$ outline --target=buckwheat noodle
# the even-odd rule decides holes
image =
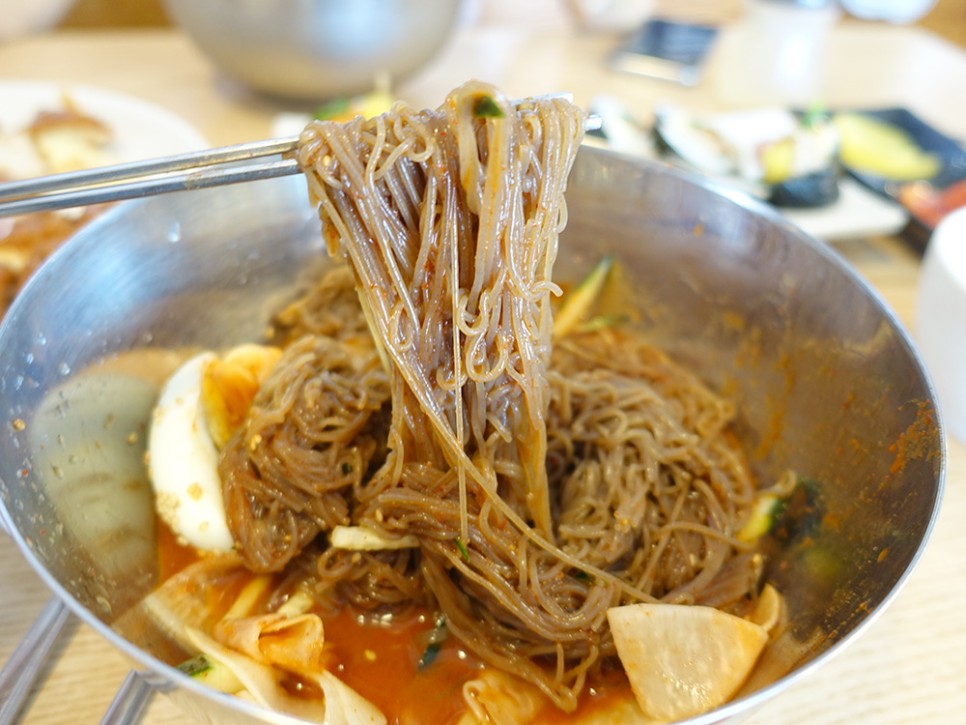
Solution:
[[[566,100],[548,98],[512,103],[488,85],[471,82],[454,91],[437,111],[414,110],[400,104],[383,116],[346,123],[314,122],[303,131],[298,155],[332,255],[346,260],[276,320],[287,348],[220,461],[230,524],[247,566],[259,572],[305,567],[320,602],[374,610],[419,604],[443,611],[449,630],[485,661],[538,685],[562,710],[573,710],[588,675],[616,656],[604,613],[611,606],[636,601],[702,602],[728,608],[755,587],[754,558],[734,537],[752,499],[755,487],[728,429],[735,413],[731,406],[631,330],[612,328],[552,339],[553,266],[565,217],[564,188],[584,130],[582,112]],[[388,537],[415,535],[419,548],[358,552],[331,549],[320,534],[337,525],[364,525]]]

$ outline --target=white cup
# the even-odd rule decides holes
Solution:
[[[712,53],[708,70],[713,92],[719,104],[732,108],[744,108],[773,105],[804,108],[823,101],[826,90],[826,60],[828,37],[841,15],[837,3],[818,0],[810,4],[771,0],[748,0],[744,20],[725,28]]]
[[[919,280],[916,319],[917,336],[921,354],[934,383],[944,421],[950,434],[962,443],[966,443],[966,206],[949,214],[940,222],[931,237],[924,256]]]

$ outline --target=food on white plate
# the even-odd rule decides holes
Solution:
[[[833,122],[841,137],[841,161],[855,171],[879,176],[887,180],[896,182],[931,179],[942,169],[942,161],[937,154],[922,149],[905,129],[867,114],[841,112],[834,115]]]
[[[697,170],[715,177],[728,177],[741,184],[741,188],[778,206],[802,208],[828,206],[838,198],[839,158],[839,133],[827,115],[820,112],[796,114],[786,110],[768,108],[700,115],[674,108],[658,109],[655,132],[665,148]]]
[[[111,151],[113,132],[107,123],[86,113],[75,105],[69,97],[65,97],[60,108],[41,110],[25,128],[0,128],[0,181],[10,181],[104,165],[114,161]],[[101,211],[104,205],[99,206],[40,213],[10,218],[0,218],[0,317],[4,313],[16,294],[35,269],[67,238]]]
[[[388,78],[378,77],[375,82],[375,87],[370,91],[361,95],[341,97],[329,100],[316,107],[311,113],[299,112],[285,112],[277,114],[273,120],[272,135],[278,137],[298,135],[311,119],[346,122],[357,116],[369,118],[389,111],[394,101]]]
[[[63,173],[112,163],[113,158],[107,150],[113,138],[113,132],[103,121],[78,111],[68,100],[63,110],[40,112],[26,131],[43,161],[47,173]]]
[[[782,489],[760,489],[732,432],[735,406],[647,341],[614,305],[620,260],[604,259],[558,304],[552,265],[565,212],[563,191],[583,132],[584,113],[564,99],[538,98],[513,103],[489,85],[472,81],[452,92],[439,109],[418,111],[401,105],[376,118],[308,124],[298,152],[334,263],[276,315],[265,345],[191,357],[170,379],[158,404],[148,451],[160,514],[176,535],[162,538],[160,567],[167,579],[139,606],[190,655],[182,669],[200,681],[286,713],[325,722],[607,722],[643,722],[716,706],[735,694],[782,617],[781,595],[764,587],[759,538],[768,533]],[[642,652],[639,643],[649,641],[699,654],[701,663]],[[682,705],[677,689],[683,682],[708,694]],[[624,614],[643,611],[660,627],[637,624]]]

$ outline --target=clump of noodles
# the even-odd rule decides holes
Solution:
[[[441,609],[449,631],[487,662],[536,684],[562,709],[571,711],[588,675],[615,653],[605,611],[623,602],[663,600],[732,606],[755,588],[753,560],[734,538],[752,498],[753,484],[727,432],[733,409],[689,375],[631,335],[604,329],[552,345],[552,268],[566,216],[563,193],[582,134],[583,114],[567,101],[550,98],[512,103],[486,84],[470,83],[454,91],[437,111],[415,111],[402,105],[375,119],[312,123],[302,135],[299,154],[331,251],[348,260],[360,300],[345,331],[325,321],[332,304],[351,309],[344,268],[330,275],[306,302],[291,308],[285,334],[295,339],[258,395],[245,425],[231,442],[221,465],[230,525],[247,564],[259,571],[281,570],[297,553],[316,558],[315,591],[321,602],[373,609],[416,602]],[[419,549],[346,551],[314,542],[316,534],[351,522],[390,537],[415,536]],[[367,320],[371,338],[359,334],[359,316]]]
[[[301,334],[288,346],[255,397],[241,430],[230,439],[219,461],[227,518],[232,534],[247,567],[256,572],[279,571],[323,530],[349,522],[353,488],[359,487],[371,468],[384,460],[389,398],[388,380],[356,302],[348,270],[340,268],[329,273],[313,293],[280,313],[275,326],[284,333],[294,326]]]
[[[621,578],[653,597],[670,602],[735,606],[757,584],[760,561],[734,537],[754,500],[756,488],[743,455],[728,431],[736,413],[733,406],[632,331],[606,329],[573,335],[557,342],[549,375],[552,396],[547,425],[550,442],[547,463],[558,506],[555,517],[561,547],[581,560],[608,571],[619,571]]]

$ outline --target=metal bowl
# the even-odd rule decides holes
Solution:
[[[258,91],[285,98],[314,101],[371,91],[377,77],[385,74],[393,83],[417,70],[435,56],[450,35],[458,15],[459,0],[320,0],[240,2],[236,0],[163,0],[169,16],[223,72]]]
[[[837,255],[761,206],[714,191],[703,182],[667,168],[584,147],[579,154],[568,188],[569,225],[561,240],[557,278],[576,278],[604,253],[616,254],[628,271],[643,324],[656,341],[734,398],[740,411],[738,428],[758,477],[769,482],[790,467],[811,481],[831,524],[811,533],[810,545],[776,541],[767,574],[787,598],[793,625],[768,653],[737,700],[693,722],[716,722],[747,713],[853,640],[894,597],[925,545],[939,506],[946,457],[933,393],[910,339],[877,296]],[[293,287],[302,269],[326,261],[321,236],[301,178],[291,178],[148,199],[119,206],[89,226],[49,260],[18,297],[0,330],[0,407],[9,432],[0,438],[0,499],[24,554],[48,584],[83,618],[188,707],[211,718],[269,717],[252,704],[207,690],[174,669],[164,642],[148,626],[117,631],[117,623],[157,582],[152,504],[143,464],[144,430],[170,350],[227,346],[259,338],[270,312]],[[815,552],[823,552],[824,566],[815,567]]]

